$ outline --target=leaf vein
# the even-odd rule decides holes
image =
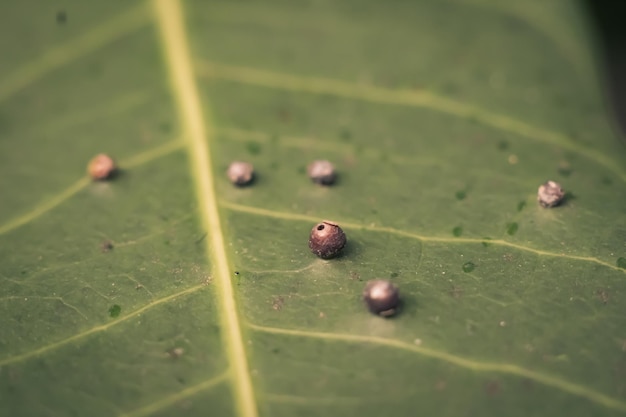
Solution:
[[[152,301],[144,306],[138,309],[120,317],[114,321],[96,326],[89,329],[66,338],[30,351],[20,354],[2,359],[0,359],[0,367],[8,364],[20,362],[30,358],[39,356],[43,354],[61,347],[70,343],[84,338],[90,335],[105,331],[112,327],[138,316],[143,313],[157,306],[168,302],[181,296],[194,293],[207,286],[204,284],[200,284],[178,292]]]
[[[472,105],[440,96],[428,91],[396,90],[373,86],[356,84],[327,78],[298,76],[284,73],[279,73],[252,68],[228,65],[205,61],[200,61],[197,66],[199,73],[205,77],[290,91],[329,95],[378,103],[412,106],[426,108],[465,119],[473,119],[487,126],[522,136],[539,142],[562,147],[594,161],[615,173],[626,183],[626,174],[612,159],[601,153],[571,141],[563,134],[534,126],[528,123]]]
[[[626,270],[591,256],[586,256],[570,255],[562,253],[557,253],[534,248],[500,239],[485,239],[456,237],[452,238],[420,235],[412,232],[408,232],[390,227],[366,225],[334,219],[347,229],[365,230],[374,232],[387,233],[419,240],[423,242],[434,242],[455,244],[464,243],[482,243],[487,242],[490,244],[513,248],[543,256],[562,258],[594,263],[626,274]],[[317,223],[320,219],[313,216],[276,211],[249,206],[239,204],[225,201],[220,201],[222,206],[231,210],[255,215],[276,218],[284,220],[297,221],[301,221]]]
[[[482,362],[458,356],[445,352],[420,346],[397,340],[373,336],[330,333],[268,327],[249,323],[248,325],[251,329],[261,332],[290,336],[311,338],[334,341],[342,341],[356,343],[368,343],[410,351],[432,359],[436,359],[467,369],[479,372],[495,372],[527,378],[563,391],[589,400],[606,407],[626,412],[626,403],[585,386],[568,381],[555,376],[530,370],[514,364]]]
[[[89,185],[91,181],[89,177],[85,176],[54,196],[36,206],[27,213],[10,220],[4,224],[0,225],[0,235],[22,226],[34,220],[55,208],[75,195]],[[120,163],[123,168],[133,168],[170,154],[182,148],[185,143],[180,140],[175,140],[122,161]]]
[[[194,75],[181,4],[178,0],[154,0],[153,3],[158,27],[163,45],[165,58],[181,124],[185,129],[192,174],[195,184],[201,220],[209,234],[205,247],[208,258],[212,260],[223,328],[223,341],[225,350],[233,370],[231,382],[239,413],[245,417],[256,417],[258,413],[244,345],[232,283],[230,270],[215,191],[211,158],[211,149],[206,138],[212,139],[212,123],[205,122]]]
[[[48,73],[65,65],[79,57],[87,54],[146,25],[149,21],[144,4],[131,9],[105,22],[86,33],[66,43],[50,49],[40,57],[32,62],[26,64],[11,73],[0,80],[0,102],[26,87],[44,76]]]

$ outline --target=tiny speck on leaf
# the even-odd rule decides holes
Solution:
[[[475,269],[476,265],[473,262],[469,261],[471,262],[467,262],[462,266],[462,270],[467,273],[471,272]]]
[[[108,311],[109,311],[109,313],[110,317],[115,318],[119,316],[121,312],[121,308],[119,305],[115,304],[110,307]]]
[[[617,267],[624,269],[626,269],[626,259],[625,257],[622,257],[618,258],[616,263]]]
[[[173,359],[177,359],[181,357],[184,353],[184,348],[178,347],[174,348],[173,348],[167,351],[167,355],[171,358]]]
[[[391,272],[393,273],[390,273],[390,277],[393,278],[395,278],[399,276],[399,273],[395,272]]]
[[[455,193],[455,196],[457,200],[461,200],[465,199],[467,195],[465,191],[461,190]]]
[[[520,201],[517,205],[517,211],[519,212],[523,210],[526,206],[526,201]]]
[[[512,235],[510,236],[515,235],[519,228],[518,223],[514,222],[512,223],[507,224],[507,234]]]
[[[340,132],[340,137],[343,141],[348,142],[352,138],[352,134],[350,130],[347,128],[343,128]]]
[[[246,148],[249,154],[253,155],[257,155],[261,153],[262,149],[262,148],[261,144],[255,141],[250,141],[246,143]]]
[[[459,237],[461,236],[463,232],[463,228],[461,226],[457,226],[452,229],[452,233],[455,237]]]
[[[107,240],[103,242],[102,242],[100,246],[101,252],[105,253],[110,252],[113,248],[114,247],[112,242]]]
[[[558,173],[563,176],[565,177],[569,177],[571,175],[572,171],[572,169],[568,167],[559,167],[558,169]]]
[[[67,19],[67,15],[65,11],[61,10],[62,11],[58,11],[56,15],[56,22],[61,25],[66,23]]]
[[[508,142],[503,140],[498,143],[498,149],[502,151],[504,151],[508,149],[509,148],[509,144]]]

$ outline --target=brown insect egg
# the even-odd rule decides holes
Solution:
[[[245,162],[237,161],[233,161],[230,165],[227,172],[228,177],[233,184],[238,186],[242,186],[249,185],[253,181],[254,177],[254,169],[252,164]]]
[[[328,259],[337,256],[346,244],[346,236],[342,229],[336,223],[329,221],[323,221],[312,228],[310,235],[309,242],[309,247],[312,252],[323,259]]]
[[[332,163],[326,160],[317,160],[309,164],[307,168],[307,172],[312,181],[318,184],[323,185],[331,185],[335,182],[336,178],[336,172],[334,167]]]
[[[565,196],[565,193],[560,184],[554,181],[547,181],[547,182],[538,187],[538,201],[540,205],[546,208],[554,207],[560,204],[563,200]]]
[[[106,154],[98,154],[89,162],[88,169],[88,173],[92,179],[97,180],[104,180],[112,178],[117,172],[117,167],[114,160],[110,156]]]
[[[363,294],[363,298],[368,308],[373,313],[385,317],[390,317],[396,313],[399,302],[399,292],[397,286],[386,280],[372,280],[367,282]]]

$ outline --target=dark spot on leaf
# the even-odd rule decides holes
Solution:
[[[475,269],[476,265],[472,262],[470,261],[463,264],[462,269],[463,271],[467,273],[471,272]]]
[[[618,258],[616,263],[617,267],[624,269],[626,269],[626,259],[625,257],[622,257]]]
[[[613,182],[611,178],[607,177],[603,177],[601,180],[601,183],[605,185],[612,185]]]
[[[347,128],[342,128],[340,132],[339,136],[344,142],[348,142],[351,140],[352,136],[352,132]]]
[[[119,305],[115,304],[110,307],[108,311],[109,311],[110,318],[111,317],[115,318],[119,316],[121,312],[121,308]]]
[[[498,149],[502,151],[505,151],[509,149],[509,144],[507,141],[503,140],[498,143]]]
[[[527,201],[520,201],[517,205],[517,210],[518,212],[523,210],[525,207],[527,203],[525,202]]]
[[[355,271],[350,271],[350,279],[352,280],[361,281],[360,275]]]
[[[483,247],[487,247],[491,245],[491,243],[487,241],[491,240],[491,238],[489,237],[483,237],[483,242],[481,242],[481,243]]]
[[[499,393],[501,386],[500,388],[500,384],[498,381],[492,380],[493,381],[488,381],[485,385],[485,391],[488,395],[493,396],[497,395]]]
[[[371,213],[374,214],[378,214],[378,210],[374,209],[371,209]]]
[[[201,237],[197,239],[194,243],[197,244],[201,243],[206,237],[207,235],[206,231]]]
[[[235,275],[239,275],[241,273],[239,271],[235,271],[234,273]]]
[[[186,382],[184,378],[182,377],[177,377],[176,380],[182,385],[184,385]]]
[[[284,108],[282,108],[277,111],[277,116],[280,121],[284,123],[287,123],[291,121],[291,112],[288,110]]]
[[[462,190],[455,192],[455,196],[457,200],[462,200],[466,198],[466,192]]]
[[[524,378],[521,382],[522,387],[526,390],[532,390],[534,387],[534,381],[530,379],[526,378]]]
[[[452,232],[455,237],[457,237],[461,236],[463,232],[463,228],[461,226],[457,226],[453,228]]]
[[[399,276],[399,273],[397,272],[392,272],[391,274],[390,272],[390,277],[393,278],[395,278]]]
[[[306,166],[300,166],[299,168],[298,166],[297,172],[300,174],[306,174],[307,172]]]
[[[159,124],[159,130],[160,130],[165,133],[169,133],[171,130],[171,125],[169,122],[165,121]]]
[[[570,167],[559,167],[558,169],[558,173],[563,176],[565,177],[569,177],[573,171]]]
[[[56,20],[57,24],[62,25],[66,23],[67,21],[67,15],[65,11],[61,10],[57,12],[56,16]]]
[[[272,353],[274,354],[278,354],[280,353],[280,349],[278,348],[274,348],[273,350],[272,348]]]
[[[506,229],[507,234],[512,235],[510,236],[515,235],[519,228],[518,223],[514,222],[507,224],[507,231]]]
[[[112,242],[107,240],[106,240],[102,242],[100,246],[101,252],[105,253],[110,252],[113,248],[114,247]]]
[[[257,155],[261,153],[262,149],[262,145],[259,143],[255,141],[250,141],[246,143],[246,148],[249,154],[253,155]]]

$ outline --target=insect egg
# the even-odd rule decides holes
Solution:
[[[565,193],[560,184],[556,182],[552,181],[547,181],[547,182],[538,187],[538,201],[540,205],[546,208],[554,207],[560,204],[565,197]]]
[[[115,175],[117,171],[117,167],[115,162],[109,155],[105,154],[97,154],[89,163],[87,170],[92,179],[97,180],[105,180],[111,178]]]
[[[323,185],[331,185],[335,182],[336,178],[336,172],[334,167],[332,163],[326,160],[317,160],[309,164],[307,168],[307,172],[312,181],[318,184]]]
[[[338,255],[345,245],[346,243],[346,235],[338,224],[330,221],[324,221],[314,226],[311,231],[309,241],[309,247],[312,252],[323,259],[328,259]]]
[[[363,294],[363,298],[368,308],[372,313],[386,317],[392,316],[396,313],[399,302],[399,292],[397,286],[386,280],[372,280],[367,282]]]
[[[230,165],[227,172],[228,177],[233,184],[239,186],[244,186],[249,184],[253,181],[254,177],[254,170],[252,164],[245,162],[237,161],[233,161]]]

